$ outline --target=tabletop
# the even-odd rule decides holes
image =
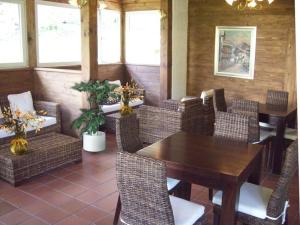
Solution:
[[[159,160],[161,160],[173,165],[180,165],[194,172],[197,171],[205,171],[206,174],[213,176],[228,178],[237,179],[246,173],[246,169],[250,166],[253,160],[260,155],[262,146],[232,141],[212,136],[207,136],[184,132],[179,132],[159,142],[153,144],[139,151],[138,154]]]
[[[274,105],[266,104],[261,104],[260,102],[259,107],[259,113],[262,114],[274,116],[279,117],[286,117],[290,115],[292,113],[296,111],[296,107],[291,106],[285,107],[279,107]]]

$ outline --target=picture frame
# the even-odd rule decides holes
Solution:
[[[214,71],[215,76],[223,76],[239,78],[246,79],[254,79],[255,56],[256,48],[256,36],[257,28],[254,26],[216,26],[215,37],[215,48]]]

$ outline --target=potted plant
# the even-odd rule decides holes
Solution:
[[[72,87],[73,89],[87,94],[87,100],[89,104],[89,109],[81,109],[81,115],[77,119],[72,122],[72,127],[80,130],[83,137],[83,149],[90,152],[97,152],[105,150],[106,146],[106,138],[104,132],[99,131],[99,127],[105,123],[105,118],[103,112],[101,108],[98,104],[104,101],[108,98],[110,91],[111,91],[109,83],[106,81],[102,82],[98,81],[92,81],[77,83]]]

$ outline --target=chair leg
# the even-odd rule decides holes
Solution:
[[[120,197],[119,195],[118,200],[116,208],[115,213],[113,224],[113,225],[117,225],[118,224],[121,208],[121,204]]]
[[[213,219],[213,225],[219,225],[220,223],[220,215],[218,213],[214,212]]]
[[[212,201],[213,197],[213,189],[211,188],[209,188],[209,200]]]

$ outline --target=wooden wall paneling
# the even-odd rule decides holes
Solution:
[[[27,91],[33,91],[33,70],[28,68],[24,69],[20,69],[4,70],[0,70],[0,95],[19,93]]]
[[[159,106],[160,98],[160,67],[158,66],[128,65],[127,63],[125,72],[126,74],[126,81],[131,81],[129,80],[133,79],[137,82],[138,86],[145,89],[145,104],[149,105],[158,106]]]
[[[27,0],[26,3],[26,17],[27,29],[28,49],[28,66],[31,68],[33,68],[37,66],[37,51],[36,44],[37,46],[36,39],[36,29],[35,10],[35,1],[33,0]]]
[[[123,0],[122,3],[124,11],[130,11],[147,10],[159,10],[161,6],[160,3],[161,0]]]
[[[295,33],[294,28],[294,0],[277,0],[268,8],[264,10],[247,11],[239,12],[233,9],[222,0],[209,1],[205,0],[189,0],[189,8],[188,49],[188,74],[187,83],[188,95],[199,95],[202,90],[214,88],[225,88],[226,98],[230,100],[234,98],[245,98],[265,102],[266,94],[268,89],[272,89],[285,90],[289,91],[291,104],[295,104],[295,100],[296,90],[294,86],[295,74],[294,37]],[[234,78],[214,76],[214,62],[215,26],[257,26],[256,60],[254,80],[249,80]]]
[[[82,81],[82,73],[79,71],[72,71],[68,70],[56,69],[37,68],[34,72],[34,93],[39,96],[44,100],[59,103],[61,108],[62,114],[62,127],[63,133],[75,136],[79,135],[76,130],[71,129],[71,124],[73,120],[77,118],[80,114],[80,108],[82,108],[82,94],[76,90],[70,89],[74,84]]]
[[[106,80],[106,79],[109,80],[113,81],[114,80],[121,80],[122,84],[123,83],[126,81],[125,78],[125,66],[122,64],[104,64],[98,66],[98,75],[97,79],[101,81]]]
[[[161,48],[160,50],[161,54],[160,77],[160,101],[165,100],[171,98],[171,94],[172,72],[172,0],[161,0],[161,10],[163,14],[167,14],[165,16],[161,18]]]
[[[81,8],[81,49],[82,47],[81,56],[81,65],[83,80],[87,81],[91,79],[97,79],[98,73],[98,56],[97,51],[98,47],[97,32],[97,0],[89,0],[86,6]]]

